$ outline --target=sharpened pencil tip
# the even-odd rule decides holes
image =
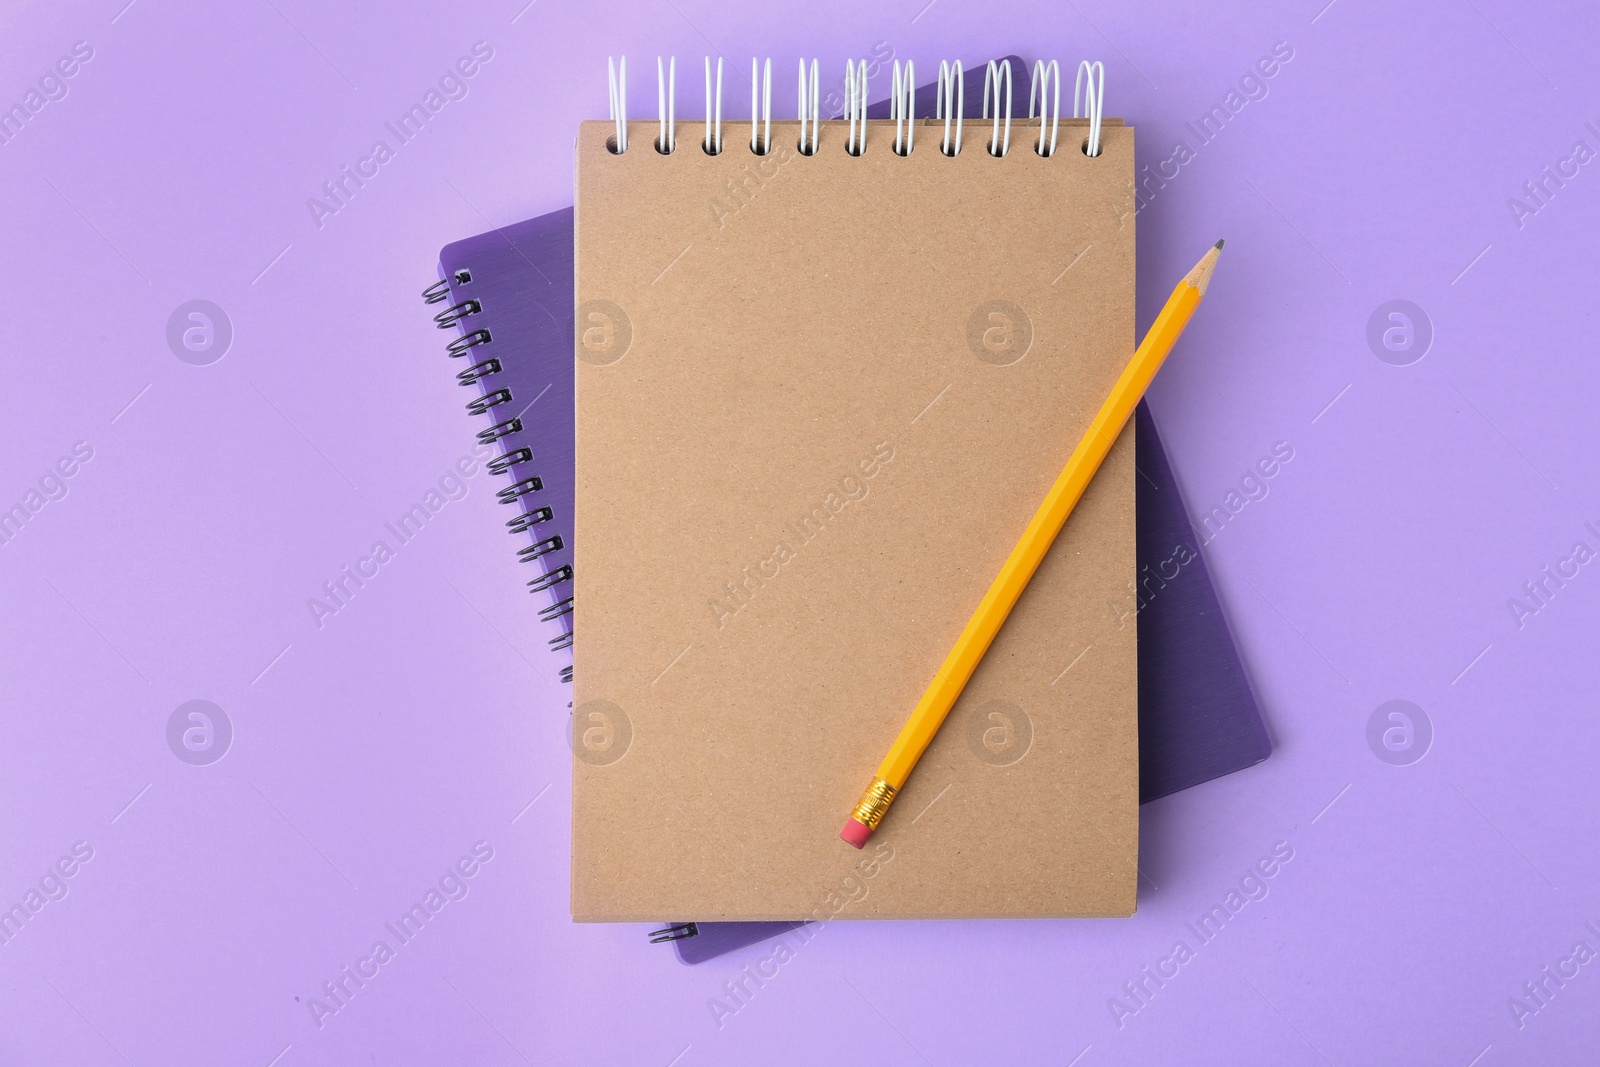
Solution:
[[[1220,239],[1213,247],[1206,252],[1195,266],[1185,277],[1184,282],[1197,288],[1201,296],[1204,297],[1218,261],[1224,242]]]

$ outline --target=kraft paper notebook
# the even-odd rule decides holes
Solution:
[[[1057,150],[1040,155],[1037,124],[1013,119],[1009,136],[970,121],[958,152],[941,152],[942,123],[921,119],[908,146],[890,122],[823,122],[802,153],[800,124],[775,122],[765,156],[729,128],[720,154],[703,151],[704,125],[680,121],[662,153],[656,123],[632,123],[624,150],[613,123],[583,123],[576,151],[577,430],[575,716],[611,737],[612,754],[574,763],[573,915],[580,920],[796,920],[820,914],[873,863],[870,890],[839,918],[1130,915],[1135,905],[1138,781],[1136,627],[1119,625],[1109,604],[1135,577],[1133,428],[1123,435],[864,857],[837,840],[837,826],[1134,347],[1133,129],[1062,120]]]

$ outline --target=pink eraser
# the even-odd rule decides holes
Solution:
[[[840,835],[841,839],[857,849],[862,849],[873,832],[869,827],[852,817],[848,819]]]

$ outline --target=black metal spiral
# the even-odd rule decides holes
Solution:
[[[481,301],[471,297],[458,301],[433,317],[440,330],[460,325],[464,333],[447,343],[447,355],[456,359],[493,340],[488,328],[468,329],[465,320],[483,311]],[[524,510],[506,523],[510,534],[521,535],[554,518],[550,506],[531,506],[522,499],[543,490],[543,481],[537,476],[527,476],[496,492],[500,503],[519,505]],[[539,610],[541,622],[565,620],[566,630],[547,641],[553,652],[572,648],[572,595]],[[470,270],[456,270],[451,277],[438,281],[423,291],[424,303],[431,305],[447,302],[452,296],[452,283],[458,287],[472,283]],[[455,375],[460,385],[470,386],[503,372],[499,358],[485,356]],[[465,406],[472,415],[490,414],[491,410],[514,401],[510,388],[488,388]],[[513,468],[534,458],[530,448],[522,447],[502,452],[485,464],[488,473],[512,475]],[[570,565],[563,565],[526,582],[531,593],[538,594],[572,582],[573,572]],[[518,562],[533,562],[564,547],[562,537],[552,534],[518,550]],[[487,445],[522,430],[524,425],[518,416],[498,421],[477,433],[477,440]],[[572,682],[572,666],[561,668],[561,681]],[[694,936],[693,923],[689,932],[674,936]]]
[[[512,400],[512,395],[508,389],[502,388],[493,390],[475,398],[466,405],[468,413],[474,415],[484,414],[492,408]]]
[[[551,621],[572,612],[573,597],[568,597],[539,611],[540,621]]]
[[[434,317],[439,329],[448,329],[467,317],[481,312],[481,304],[476,300],[471,299],[457,303]]]
[[[545,505],[523,513],[508,521],[507,525],[510,532],[514,534],[519,534],[527,531],[537,524],[550,521],[553,517],[553,510]]]
[[[533,457],[530,449],[524,446],[508,453],[503,453],[488,462],[485,467],[491,474],[498,475],[507,473],[509,469],[517,464],[531,461]]]
[[[456,375],[459,384],[463,386],[471,385],[483,377],[500,371],[502,367],[497,359],[491,358],[474,364]]]
[[[497,498],[501,504],[512,504],[518,497],[542,490],[543,486],[542,480],[537,476],[532,476],[496,492]]]
[[[534,592],[539,592],[549,589],[558,584],[572,581],[572,568],[568,565],[564,565],[554,571],[548,572],[526,583],[529,589]]]
[[[498,423],[478,432],[477,438],[481,443],[489,444],[502,437],[522,431],[523,425],[520,418],[514,418]]]
[[[562,539],[559,535],[552,535],[523,548],[518,551],[518,562],[531,562],[543,556],[559,550],[564,547]]]
[[[462,356],[471,348],[478,345],[489,343],[492,339],[490,333],[487,329],[477,329],[451,341],[447,346],[447,354],[454,358]]]
[[[675,923],[661,929],[653,931],[649,935],[649,942],[653,944],[673,941],[698,936],[697,924],[693,922]]]

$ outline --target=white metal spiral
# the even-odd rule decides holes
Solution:
[[[846,108],[848,123],[847,153],[853,156],[860,156],[865,151],[867,127],[866,120],[868,81],[865,59],[857,65],[846,63]]]
[[[1053,156],[1056,150],[1061,108],[1061,79],[1059,63],[1052,59],[1047,65],[1044,61],[1036,61],[1030,86],[1029,119],[1034,119],[1036,96],[1038,102],[1039,132],[1035,152],[1046,157]],[[1054,117],[1048,121],[1050,131],[1048,143],[1044,137],[1050,108],[1049,92],[1052,76],[1054,84]]]
[[[949,157],[960,153],[964,112],[964,92],[963,69],[960,60],[954,61],[953,65],[941,59],[936,94],[936,107],[935,118],[944,120],[944,130],[940,151]],[[954,139],[951,135],[952,115],[954,123]]]
[[[1073,118],[1087,117],[1089,121],[1089,134],[1083,150],[1087,156],[1096,157],[1101,153],[1101,139],[1104,99],[1104,64],[1099,61],[1082,61],[1079,66],[1075,81]],[[1083,114],[1080,114],[1080,88],[1083,93]]]
[[[1062,83],[1059,61],[1036,61],[1031,71],[1028,122],[1039,120],[1034,152],[1043,157],[1053,157],[1058,149]],[[1013,102],[1013,75],[1009,60],[987,62],[984,80],[982,118],[992,123],[987,148],[990,154],[1001,158],[1009,152]],[[940,61],[933,117],[944,124],[938,151],[947,156],[959,155],[963,142],[964,100],[963,66],[960,61]],[[1088,134],[1083,144],[1084,155],[1097,158],[1103,150],[1104,63],[1085,60],[1078,65],[1073,92],[1073,118],[1088,118]],[[914,150],[916,89],[913,60],[894,60],[889,112],[895,123],[894,154],[907,157]],[[846,62],[844,122],[847,134],[845,152],[859,157],[866,149],[869,82],[866,60]],[[814,59],[798,63],[799,152],[809,156],[819,151],[821,120],[819,63]],[[752,59],[751,152],[762,156],[771,152],[772,89],[771,60]],[[627,57],[608,57],[609,118],[616,130],[607,147],[617,155],[628,150]],[[668,155],[676,149],[675,89],[676,59],[657,57],[658,123],[657,151]],[[706,125],[703,147],[709,156],[723,151],[722,112],[723,59],[718,58],[713,79],[711,57],[705,57]]]
[[[614,152],[618,154],[626,152],[627,148],[626,91],[626,57],[622,56],[619,64],[612,58],[608,56],[608,69],[610,116],[616,125]]]
[[[758,61],[752,57],[752,73],[751,152],[758,155],[766,155],[771,149],[771,101],[772,89],[771,60],[768,58],[762,71],[762,76],[758,78]],[[758,143],[758,119],[764,120],[764,135]]]
[[[817,60],[813,59],[810,64],[809,79],[805,59],[800,59],[799,64],[798,93],[798,116],[800,123],[800,139],[798,150],[804,155],[814,155],[818,148],[820,111],[819,102],[820,80]]]
[[[915,119],[915,86],[914,63],[910,60],[905,61],[903,77],[901,63],[898,59],[894,61],[890,104],[891,116],[896,122],[896,132],[893,147],[895,154],[902,156],[910,155],[914,147]]]
[[[985,70],[985,85],[982,117],[987,119],[993,110],[993,125],[988,149],[991,155],[1001,157],[1008,153],[1012,108],[1012,81],[1010,60],[990,61]],[[1003,79],[1004,85],[1004,130],[1002,139],[1001,124],[1001,83]]]
[[[723,144],[721,124],[723,59],[719,57],[716,63],[715,87],[713,92],[712,71],[710,57],[705,57],[706,114],[706,130],[703,145],[704,151],[710,155],[721,154]]]
[[[662,59],[658,55],[658,107],[659,133],[655,148],[663,154],[669,154],[675,149],[675,57],[670,58],[670,66],[664,66]]]

